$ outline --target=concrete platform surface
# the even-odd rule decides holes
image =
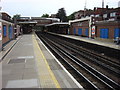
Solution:
[[[81,85],[72,77],[50,52],[45,46],[39,39],[35,34],[31,34],[27,35],[24,35],[19,39],[18,40],[14,46],[10,51],[4,58],[0,64],[2,63],[2,88],[78,88],[83,89]],[[13,45],[11,43],[6,49],[11,46]],[[13,44],[15,43],[14,41]]]
[[[0,53],[1,57],[0,58],[0,62],[7,54],[13,47],[21,37],[22,36],[17,36],[19,37],[10,41],[10,42],[3,46],[3,49]]]
[[[117,45],[112,41],[107,40],[103,39],[93,39],[86,37],[77,36],[73,35],[66,35],[53,33],[49,32],[49,33],[59,35],[65,37],[74,39],[79,40],[86,42],[93,43],[99,45],[108,47],[120,50],[120,45]]]

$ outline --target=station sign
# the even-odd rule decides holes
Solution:
[[[95,35],[95,26],[92,26],[92,35]]]
[[[0,22],[0,42],[2,39],[2,22]]]

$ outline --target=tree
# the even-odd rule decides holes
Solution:
[[[67,21],[66,10],[65,12],[64,8],[60,8],[62,9],[59,9],[57,14],[57,18],[59,18],[61,22],[66,22]]]
[[[16,14],[15,16],[14,14],[12,19],[16,25],[17,22],[17,18],[18,19],[22,16],[19,14]]]
[[[75,13],[77,12],[73,12],[71,15],[67,16],[67,19],[70,20],[74,20],[75,18]]]
[[[44,14],[40,17],[44,17],[48,18],[49,16],[49,14]]]
[[[17,15],[13,15],[13,19],[17,18],[15,19],[17,19],[22,15],[19,14],[15,14]]]

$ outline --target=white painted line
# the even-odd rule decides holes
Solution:
[[[31,59],[35,57],[33,56],[20,56],[16,58],[20,59]]]
[[[34,44],[24,44],[24,46],[32,46]]]
[[[68,75],[74,82],[78,87],[84,90],[84,89],[78,82],[77,80],[76,82],[76,80],[66,69],[59,61],[51,52],[45,45],[37,36],[36,34],[37,40],[38,38],[41,43],[47,50],[53,57],[56,61],[62,68]]]

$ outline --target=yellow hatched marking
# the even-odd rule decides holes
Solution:
[[[46,59],[39,46],[34,35],[32,36],[33,40],[34,48],[35,58],[36,56],[38,70],[40,82],[43,82],[41,84],[42,88],[51,88],[49,87],[54,88],[60,88],[60,86],[53,73],[50,68],[48,63]]]

